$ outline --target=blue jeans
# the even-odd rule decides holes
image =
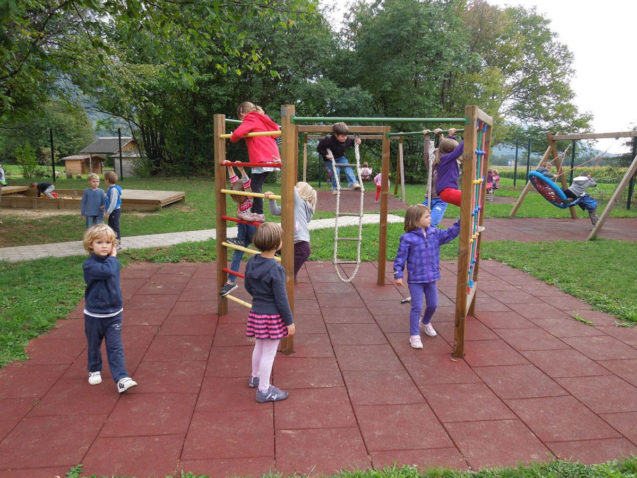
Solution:
[[[105,221],[104,220],[103,216],[86,216],[86,227],[87,229],[97,224],[101,224]]]
[[[115,316],[107,318],[103,318],[93,317],[85,314],[85,331],[88,347],[88,364],[87,368],[89,372],[102,371],[102,365],[101,344],[104,339],[106,343],[106,352],[111,374],[115,382],[129,375],[125,367],[124,350],[121,336],[122,322],[122,313]]]
[[[431,213],[431,226],[436,227],[441,221],[444,216],[447,207],[447,203],[439,198],[432,198],[432,206],[430,207]],[[426,197],[422,204],[428,206],[428,201]]]
[[[238,233],[237,238],[244,242],[246,248],[252,241],[253,236],[257,226],[238,223]],[[243,251],[234,249],[230,269],[235,272],[239,271],[240,266],[244,253]],[[237,281],[237,276],[229,273],[228,277],[228,281],[233,283]]]
[[[596,200],[586,193],[580,200],[577,205],[583,210],[586,211],[590,212],[595,210],[598,206],[598,204]]]
[[[338,172],[340,181],[341,176],[340,174],[340,170],[344,169],[346,178],[348,183],[348,187],[352,187],[354,183],[358,182],[352,168],[348,167],[343,168],[341,167],[337,167]],[[333,170],[332,162],[329,160],[325,161],[326,170],[332,173],[331,180],[332,178],[332,190],[337,188],[335,173]],[[344,157],[335,158],[335,164],[348,164],[347,158],[343,156]]]
[[[432,317],[438,305],[438,294],[436,281],[426,283],[408,283],[411,296],[410,327],[410,335],[419,335],[419,323],[422,310],[423,298],[426,299],[426,306],[424,315],[422,321],[423,325],[431,322]]]

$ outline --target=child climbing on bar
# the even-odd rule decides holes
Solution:
[[[405,215],[404,226],[405,233],[400,237],[400,241],[393,267],[395,284],[402,287],[405,264],[407,264],[408,278],[408,285],[411,296],[410,327],[410,335],[409,342],[412,348],[422,350],[423,346],[419,332],[419,324],[426,335],[433,337],[437,334],[431,323],[433,315],[438,305],[437,281],[441,279],[440,268],[440,246],[453,240],[460,233],[460,219],[448,229],[439,229],[431,226],[431,216],[429,207],[420,204],[408,207]],[[420,323],[420,319],[424,297],[427,301],[424,315]]]
[[[243,122],[231,135],[230,140],[234,144],[244,137],[246,143],[250,163],[263,163],[263,166],[253,167],[251,173],[251,187],[253,192],[262,193],[262,187],[269,173],[279,168],[270,166],[266,164],[281,161],[278,146],[274,136],[264,136],[246,137],[248,133],[279,131],[279,126],[267,116],[262,108],[246,100],[238,106],[237,111],[238,118]],[[265,220],[263,208],[263,198],[254,197],[251,211],[255,216],[255,221],[261,222]]]

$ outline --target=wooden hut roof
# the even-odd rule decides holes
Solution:
[[[81,150],[80,153],[103,154],[115,154],[119,152],[119,138],[117,137],[102,137]],[[121,137],[122,143],[122,148],[129,143],[134,141],[132,137],[125,137]]]

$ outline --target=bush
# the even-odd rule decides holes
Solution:
[[[15,149],[15,155],[18,163],[22,169],[23,178],[28,179],[33,178],[38,168],[38,165],[35,151],[33,149],[29,143],[27,143],[22,146]]]

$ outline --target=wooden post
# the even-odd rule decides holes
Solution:
[[[383,127],[382,146],[382,165],[381,169],[382,175],[382,181],[380,201],[380,214],[379,237],[378,272],[377,281],[377,285],[381,286],[385,284],[386,255],[387,239],[387,222],[388,204],[389,184],[390,162],[390,140],[387,136],[391,129],[390,125]]]
[[[294,313],[294,194],[293,190],[296,183],[298,166],[297,154],[298,140],[296,126],[291,122],[296,108],[292,105],[282,105],[281,110],[282,138],[281,149],[282,166],[281,171],[281,223],[283,231],[283,245],[281,257],[286,276],[286,288],[291,309]],[[294,353],[294,336],[289,336],[281,341],[281,352],[287,355]]]
[[[525,197],[528,193],[533,184],[527,181],[519,197],[514,203],[513,207],[509,215],[510,217],[514,216],[521,205]],[[543,156],[540,162],[536,168],[538,168],[547,162],[550,157],[551,151],[551,146],[549,146]]]
[[[226,239],[226,223],[221,216],[226,214],[226,195],[219,191],[225,188],[227,172],[225,167],[220,165],[221,161],[225,160],[226,153],[225,140],[220,137],[225,131],[225,115],[219,114],[213,115],[213,138],[214,160],[215,195],[216,213],[216,248],[217,280],[217,287],[221,288],[227,279],[227,274],[223,269],[227,264],[227,250],[222,244]],[[218,315],[222,316],[228,313],[228,303],[226,297],[218,297]]]
[[[547,138],[551,152],[553,158],[556,166],[562,187],[562,189],[566,189],[569,186],[563,173],[563,163],[558,153],[556,141],[551,133],[547,132]],[[577,213],[573,207],[569,207],[570,214],[573,219],[577,219]]]
[[[610,214],[617,200],[634,174],[637,172],[637,156],[635,156],[630,167],[628,169],[609,201],[598,221],[586,240],[591,240],[596,238],[597,234],[601,228],[606,219]]]
[[[303,138],[303,182],[307,182],[307,158],[308,160],[307,151],[307,143],[308,137],[307,133],[304,133]]]

